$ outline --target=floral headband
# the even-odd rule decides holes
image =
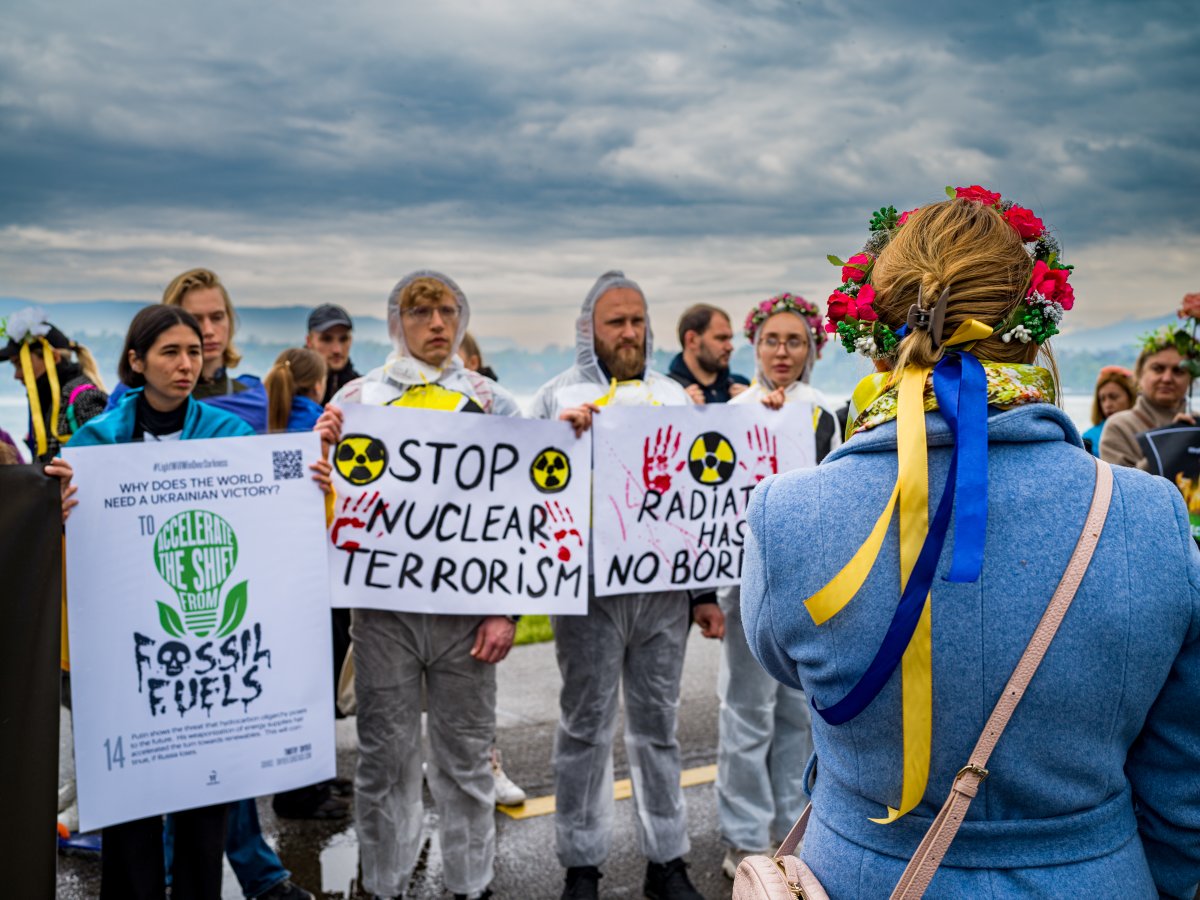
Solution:
[[[744,332],[751,345],[755,343],[758,331],[764,322],[773,315],[783,312],[791,312],[803,317],[814,338],[818,358],[828,335],[820,328],[822,317],[818,307],[800,296],[785,292],[762,301],[752,308],[745,321]]]
[[[1068,279],[1073,267],[1058,262],[1059,245],[1034,213],[978,185],[945,189],[950,199],[961,199],[996,208],[1019,235],[1035,265],[1024,297],[1007,321],[996,328],[1003,342],[1042,343],[1058,332],[1057,326],[1065,311],[1073,308],[1074,294]],[[869,223],[870,236],[863,250],[844,261],[833,255],[828,256],[830,263],[841,267],[842,284],[829,296],[825,331],[837,335],[846,351],[874,358],[891,358],[905,330],[894,331],[880,321],[873,307],[876,292],[870,281],[873,266],[880,252],[917,209],[899,213],[889,205],[874,212]]]

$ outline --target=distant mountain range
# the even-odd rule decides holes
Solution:
[[[1098,368],[1109,363],[1132,365],[1137,336],[1177,319],[1171,315],[1141,319],[1127,318],[1103,327],[1074,329],[1054,339],[1064,389],[1081,394],[1091,391]],[[113,372],[129,320],[144,304],[138,301],[105,299],[42,303],[14,297],[0,297],[0,318],[33,304],[45,308],[51,321],[68,334],[88,345],[107,372]],[[263,375],[283,348],[303,345],[309,306],[268,307],[239,306],[236,340],[245,357],[240,370]],[[490,340],[487,335],[478,335],[488,362],[509,388],[520,393],[532,393],[539,385],[574,362],[573,347],[546,346],[539,348],[521,348],[509,340]],[[827,351],[815,372],[814,383],[835,396],[845,396],[868,369],[863,359]],[[371,316],[355,316],[354,358],[361,372],[382,360],[389,348],[385,319]],[[754,371],[750,347],[740,346],[733,360],[733,369],[750,376]],[[654,367],[664,371],[674,351],[661,350],[655,353]],[[20,388],[0,385],[0,395]]]

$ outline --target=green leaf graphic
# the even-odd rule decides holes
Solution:
[[[171,607],[160,601],[156,601],[158,607],[160,618],[160,624],[167,633],[175,637],[183,637],[185,633],[183,624],[177,612]]]
[[[840,267],[846,265],[846,263],[836,256],[831,254],[827,255],[827,259],[832,265]]]
[[[247,581],[243,581],[230,589],[225,601],[221,624],[217,632],[217,637],[224,637],[232,633],[238,626],[245,615],[247,603]]]

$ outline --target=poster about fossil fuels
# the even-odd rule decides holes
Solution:
[[[330,618],[323,496],[307,468],[321,452],[315,433],[65,448],[78,485],[79,506],[71,513],[66,532],[69,631],[75,750],[81,830],[86,830],[161,813],[264,795],[320,781],[335,774]]]
[[[334,605],[414,612],[462,614],[581,614],[586,612],[589,547],[591,437],[576,438],[567,422],[380,406],[346,405],[341,440],[332,453],[337,496],[329,536],[330,581]]]
[[[747,503],[756,485],[767,476],[816,464],[812,406],[797,402],[773,411],[759,404],[644,408],[612,407],[595,417],[594,494],[594,573],[597,596],[716,587],[740,583]]]

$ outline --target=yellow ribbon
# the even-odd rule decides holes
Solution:
[[[900,588],[903,593],[928,532],[928,469],[924,401],[925,387],[932,368],[907,368],[900,373],[897,394],[897,440],[898,474],[891,496],[864,543],[831,581],[804,603],[815,624],[821,625],[841,611],[862,587],[879,554],[895,508],[899,505]],[[901,660],[903,759],[903,780],[899,807],[887,807],[887,816],[871,820],[884,825],[900,819],[920,803],[928,781],[932,727],[932,677],[931,596],[927,595],[914,634]],[[896,383],[897,372],[875,374],[863,379],[852,394],[850,424]],[[993,333],[990,327],[972,318],[960,325],[945,344],[967,350]]]
[[[40,457],[48,451],[48,443],[45,420],[43,419],[40,398],[37,390],[36,379],[33,374],[30,346],[29,342],[23,342],[19,354],[23,379],[27,391],[31,412],[31,422],[34,434],[36,447],[36,455]],[[51,412],[50,425],[51,433],[61,443],[66,443],[70,436],[57,433],[57,424],[60,411],[61,393],[55,358],[49,342],[39,336],[51,395]]]

